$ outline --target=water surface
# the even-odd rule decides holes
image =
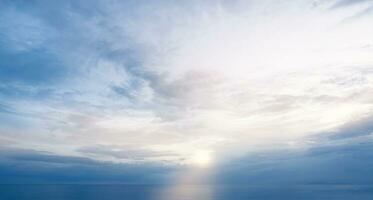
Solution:
[[[197,185],[171,186],[133,185],[107,185],[109,184],[97,185],[60,184],[58,185],[0,185],[0,199],[3,200],[102,200],[126,199],[135,200],[240,200],[244,199],[285,200],[306,200],[310,199],[327,200],[373,200],[373,186],[361,185],[314,185],[292,186],[219,186]]]

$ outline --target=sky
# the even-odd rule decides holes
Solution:
[[[373,0],[234,0],[181,1],[113,0],[73,0],[59,1],[37,0],[0,0],[0,183],[116,182],[125,183],[211,182],[218,183],[290,183],[332,183],[365,184],[372,183],[373,143]]]

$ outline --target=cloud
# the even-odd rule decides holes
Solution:
[[[370,0],[340,0],[336,2],[333,7],[335,8],[339,8],[347,6],[351,6],[352,5],[364,3],[369,2],[367,3],[372,3],[372,1]]]
[[[253,155],[249,155],[236,160],[220,167],[216,175],[216,182],[220,183],[231,184],[268,185],[277,185],[281,184],[294,185],[333,185],[337,184],[358,185],[371,184],[372,177],[368,166],[370,166],[372,161],[369,158],[371,154],[372,145],[371,141],[366,141],[360,140],[360,141],[344,145],[334,145],[312,148],[307,151],[286,151],[270,152]]]
[[[351,121],[340,127],[339,128],[331,137],[334,139],[338,139],[349,138],[359,137],[372,134],[373,133],[372,118],[371,116],[370,116],[365,117],[365,118],[353,121]]]
[[[123,164],[119,164],[108,162],[100,162],[90,159],[81,157],[63,156],[56,155],[45,152],[40,152],[27,149],[6,149],[2,148],[0,152],[1,156],[0,163],[0,174],[2,178],[1,182],[4,183],[85,183],[87,182],[94,183],[163,183],[167,181],[170,168],[169,166],[152,164],[143,165],[139,164],[133,165]]]
[[[179,2],[113,1],[109,4],[104,1],[67,1],[56,3],[41,1],[30,3],[15,1],[3,3],[0,25],[1,30],[0,51],[1,66],[0,71],[0,100],[1,138],[15,142],[12,146],[50,152],[63,156],[78,156],[101,160],[112,160],[126,162],[152,160],[187,163],[194,151],[205,150],[211,151],[221,159],[274,148],[303,148],[312,144],[307,141],[312,137],[320,138],[338,130],[339,136],[327,138],[332,142],[350,134],[365,135],[368,125],[348,126],[356,121],[364,121],[367,116],[371,116],[372,103],[372,76],[371,37],[372,33],[370,16],[346,23],[345,19],[364,10],[347,6],[348,1],[341,1],[345,9],[329,9],[335,1],[329,1],[315,5],[309,1],[290,2],[279,4],[273,1],[226,2],[222,1],[183,1]]]
[[[146,150],[132,149],[132,150],[128,148],[121,146],[95,145],[97,146],[91,146],[83,147],[78,151],[88,154],[96,155],[101,156],[109,156],[113,157],[117,159],[140,160],[147,160],[152,159],[152,158],[156,160],[160,158],[164,159],[165,161],[179,157],[178,156],[178,155],[171,152],[159,152]]]

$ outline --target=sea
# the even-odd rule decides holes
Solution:
[[[278,186],[228,185],[223,186],[209,185],[135,185],[113,184],[19,184],[2,184],[0,187],[0,200],[252,200],[322,200],[373,200],[373,185],[310,185]]]

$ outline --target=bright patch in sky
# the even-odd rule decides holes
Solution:
[[[211,152],[205,150],[203,151],[198,151],[194,153],[191,159],[192,164],[193,164],[199,167],[208,167],[211,163],[212,161]]]

